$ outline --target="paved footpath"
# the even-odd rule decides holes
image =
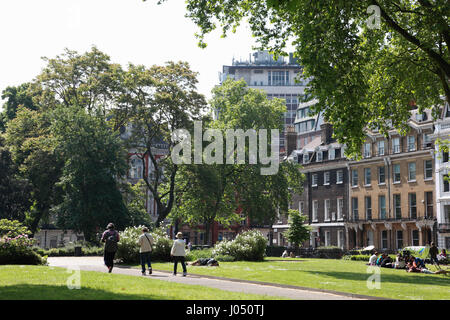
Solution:
[[[156,279],[166,281],[195,285],[205,286],[224,290],[254,294],[283,297],[295,300],[360,300],[371,299],[371,297],[354,295],[343,293],[337,293],[323,290],[315,289],[302,288],[290,286],[266,283],[258,283],[250,281],[231,279],[200,275],[188,274],[185,278],[180,275],[174,276],[170,272],[164,271],[153,271],[153,275],[142,276],[140,269],[118,266],[116,265],[113,270],[113,274],[120,274],[134,276],[138,276],[146,280]],[[48,262],[49,266],[56,267],[78,267],[82,270],[87,271],[107,272],[103,262],[103,257],[49,257]]]

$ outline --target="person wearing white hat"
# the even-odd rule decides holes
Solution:
[[[176,276],[178,262],[180,262],[182,266],[183,270],[183,276],[186,276],[187,274],[186,266],[185,261],[185,257],[186,253],[185,248],[186,244],[183,238],[183,234],[179,231],[176,236],[177,238],[174,242],[171,251],[171,256],[173,257],[174,261],[174,270],[173,275]]]

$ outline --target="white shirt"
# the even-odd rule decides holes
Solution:
[[[186,244],[184,240],[182,239],[178,239],[174,241],[173,244],[171,251],[171,255],[176,256],[184,256],[186,255],[185,248]]]
[[[372,255],[369,260],[369,265],[375,265],[378,257],[376,256],[378,255]]]

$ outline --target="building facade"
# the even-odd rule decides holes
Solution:
[[[294,126],[298,106],[305,93],[305,89],[308,81],[304,79],[299,79],[298,75],[302,73],[302,68],[291,54],[286,61],[283,56],[276,60],[267,51],[253,52],[253,59],[251,54],[248,60],[244,61],[237,61],[233,59],[232,65],[225,65],[220,76],[221,83],[228,78],[238,80],[242,79],[246,81],[248,87],[265,91],[269,99],[276,98],[285,99],[287,110],[284,116],[284,126],[285,130],[280,134],[280,154],[287,154],[287,145],[285,135],[288,127]]]
[[[368,131],[362,152],[363,159],[358,161],[349,161],[348,166],[350,219],[347,225],[350,247],[364,247],[372,245],[381,250],[395,251],[406,246],[419,246],[426,245],[436,239],[436,231],[434,164],[434,151],[431,135],[433,131],[433,123],[430,113],[418,114],[417,110],[413,110],[409,125],[409,131],[406,136],[402,136],[395,130],[390,131],[388,139],[377,132]]]
[[[448,178],[450,165],[448,152],[441,151],[438,144],[436,142],[435,147],[435,179],[436,207],[437,227],[437,243],[438,247],[443,248],[450,249],[450,188]],[[433,136],[433,140],[440,139],[444,141],[450,139],[450,112],[448,103],[445,103],[440,119],[435,122],[435,130]]]

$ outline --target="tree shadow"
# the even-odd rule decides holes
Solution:
[[[381,274],[381,280],[387,282],[403,284],[412,284],[432,286],[436,285],[441,286],[450,286],[450,278],[441,275],[427,274],[420,274],[408,273],[404,270],[395,270],[401,273],[397,274],[389,274],[383,273],[383,268],[380,268]],[[347,272],[331,271],[330,272],[324,271],[311,271],[305,271],[311,274],[317,274],[342,280],[367,281],[368,277],[374,273]]]
[[[137,295],[133,294],[119,293],[90,288],[70,289],[66,286],[46,285],[20,284],[21,285],[0,286],[0,300],[168,300],[167,296],[149,293]]]

